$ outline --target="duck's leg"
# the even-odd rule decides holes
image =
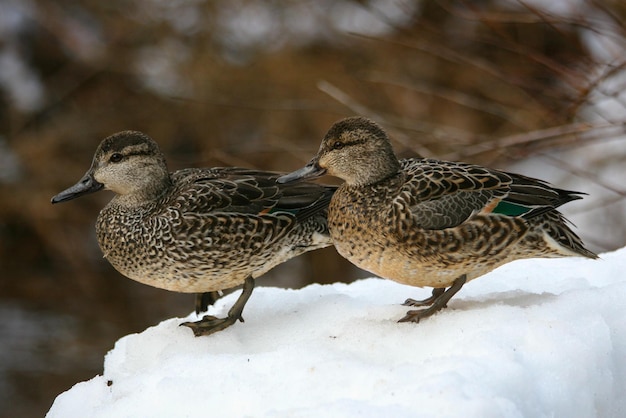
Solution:
[[[196,314],[200,314],[202,312],[206,312],[209,305],[213,305],[222,295],[222,291],[211,291],[213,292],[197,293],[195,296],[195,310]]]
[[[228,316],[224,318],[218,318],[214,316],[206,315],[199,321],[182,323],[181,325],[191,328],[195,336],[208,335],[223,330],[238,321],[244,322],[242,315],[244,307],[251,295],[254,288],[254,280],[252,277],[248,276],[245,280],[241,294],[235,303],[228,312]]]
[[[432,291],[432,296],[429,297],[423,300],[416,300],[409,298],[401,305],[406,306],[420,307],[427,306],[431,306],[437,299],[439,297],[445,292],[445,288],[434,288]]]
[[[420,310],[409,310],[404,317],[397,322],[418,322],[422,319],[430,316],[447,306],[447,302],[462,288],[466,281],[466,275],[464,274],[454,281],[451,287],[435,296],[435,291],[439,290],[438,288],[433,290],[433,300],[428,308]]]

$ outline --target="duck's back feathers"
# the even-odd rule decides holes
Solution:
[[[544,181],[517,174],[506,173],[512,178],[510,190],[505,199],[494,208],[494,213],[499,213],[511,216],[520,216],[527,219],[537,216],[552,210],[570,201],[581,199],[585,193],[565,190],[556,188]]]
[[[175,204],[180,208],[200,213],[231,213],[257,215],[288,213],[295,216],[296,221],[302,221],[312,216],[325,212],[336,187],[311,183],[281,184],[275,183],[280,173],[240,168],[212,168],[210,169],[190,169],[180,170],[172,174],[173,183],[178,190],[171,194],[176,200]]]
[[[398,207],[408,206],[420,227],[426,229],[442,229],[458,226],[476,214],[493,214],[530,219],[552,211],[563,204],[580,198],[582,193],[558,189],[541,180],[465,163],[425,159],[408,159],[401,161],[404,183],[397,199],[401,203]]]

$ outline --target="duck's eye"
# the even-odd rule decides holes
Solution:
[[[344,147],[344,143],[340,141],[339,141],[332,143],[331,148],[334,150],[338,150],[343,148]]]
[[[115,163],[119,162],[123,159],[123,155],[120,153],[114,153],[110,156],[109,160],[110,162]]]

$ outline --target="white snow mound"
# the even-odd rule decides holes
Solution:
[[[58,396],[46,417],[50,418],[93,417],[385,417],[626,417],[626,247],[595,260],[577,258],[516,261],[467,284],[442,312],[417,324],[397,322],[409,308],[400,305],[407,297],[426,298],[431,290],[415,288],[380,279],[365,279],[352,284],[314,285],[298,290],[257,287],[244,311],[245,321],[213,335],[195,338],[189,329],[178,325],[185,320],[195,320],[197,315],[167,320],[141,333],[122,337],[105,358],[103,375],[81,383]],[[224,316],[239,293],[221,299],[208,313]]]

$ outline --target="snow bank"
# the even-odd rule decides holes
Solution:
[[[57,397],[47,417],[198,417],[203,416],[320,417],[617,417],[626,415],[626,248],[602,255],[602,260],[569,259],[517,261],[467,284],[443,312],[418,324],[397,323],[408,308],[398,305],[408,297],[419,298],[429,297],[430,289],[413,288],[378,279],[365,279],[352,284],[314,285],[298,290],[257,287],[244,312],[246,321],[212,336],[194,338],[189,329],[177,325],[185,320],[195,319],[195,315],[167,320],[138,334],[129,335],[119,340],[105,358],[103,375],[78,384]],[[224,315],[237,295],[229,295],[212,308],[211,314]]]

